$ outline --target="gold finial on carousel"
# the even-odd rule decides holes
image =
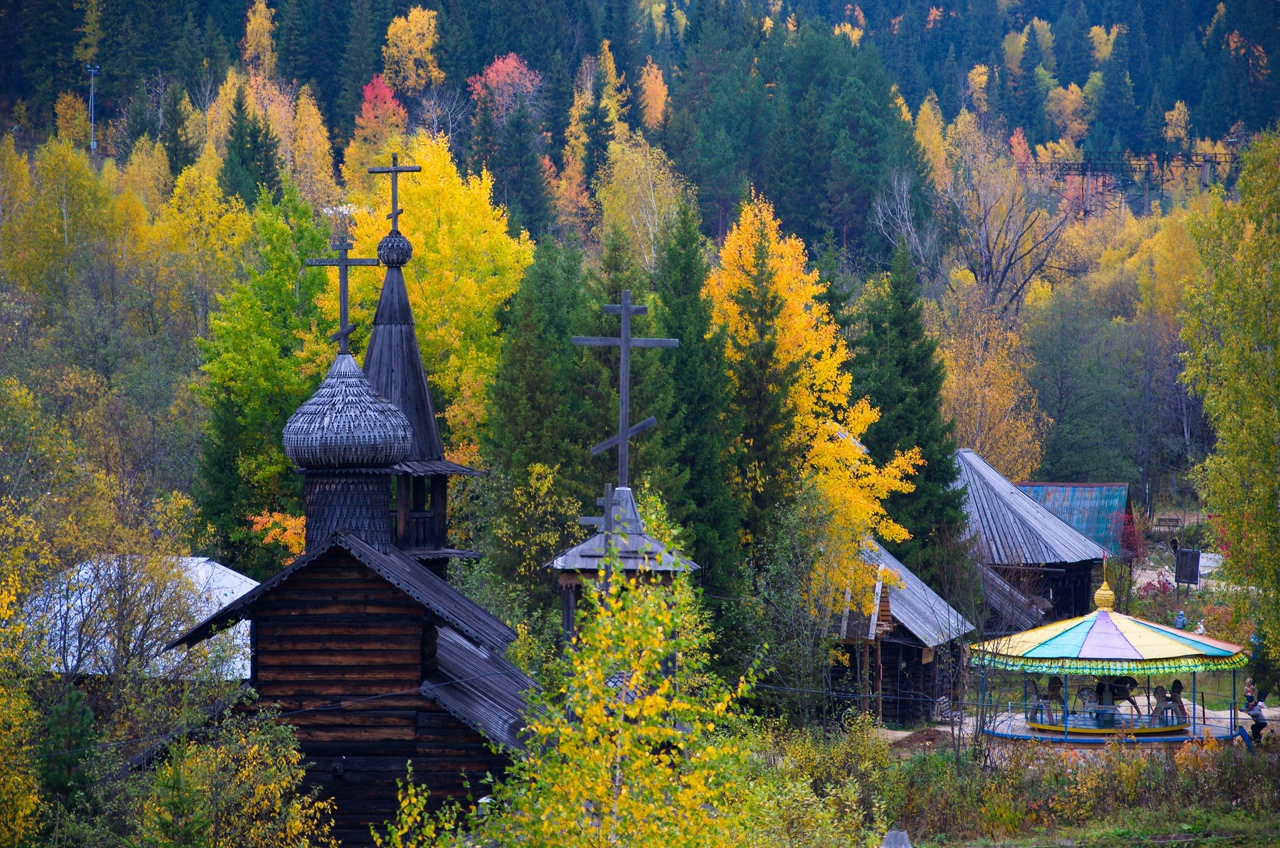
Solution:
[[[1113,610],[1115,599],[1115,594],[1111,589],[1106,579],[1106,564],[1104,559],[1103,568],[1103,580],[1101,585],[1094,595],[1094,602],[1097,610],[1105,610],[1109,611]]]

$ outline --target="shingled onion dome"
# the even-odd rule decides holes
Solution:
[[[407,457],[412,441],[412,430],[406,416],[394,405],[378,395],[350,354],[339,354],[317,392],[294,412],[284,428],[283,443],[286,455],[298,465],[306,476],[306,543],[309,550],[337,531],[354,533],[373,546],[386,550],[391,544],[389,475],[393,466]]]
[[[400,268],[407,264],[412,257],[412,246],[408,239],[396,229],[392,229],[379,243],[377,253],[380,262],[390,268]]]

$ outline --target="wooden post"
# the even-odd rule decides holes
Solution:
[[[883,676],[882,653],[881,640],[875,640],[876,652],[876,703],[877,717],[882,723],[883,719]]]
[[[396,477],[397,485],[396,538],[397,543],[401,546],[413,543],[409,538],[409,525],[411,505],[411,480],[409,474],[401,474]]]
[[[431,478],[431,501],[433,513],[434,529],[434,540],[436,547],[447,548],[447,490],[448,482],[446,476],[440,475]]]

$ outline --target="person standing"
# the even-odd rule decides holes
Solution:
[[[1263,705],[1255,698],[1249,696],[1246,700],[1246,712],[1253,721],[1250,727],[1251,736],[1255,743],[1260,743],[1262,731],[1267,727],[1268,723],[1263,712]]]

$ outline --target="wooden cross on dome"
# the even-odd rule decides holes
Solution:
[[[420,166],[398,166],[398,154],[391,153],[391,167],[372,167],[367,170],[372,174],[389,174],[391,182],[391,211],[386,217],[392,221],[391,231],[398,232],[398,216],[402,211],[398,205],[398,174],[403,173],[414,173],[422,171]]]
[[[372,259],[348,258],[348,252],[354,246],[349,240],[344,227],[336,232],[329,246],[338,253],[337,259],[315,258],[305,260],[304,265],[309,267],[328,266],[336,266],[339,270],[339,319],[340,329],[330,337],[330,341],[339,341],[339,354],[349,354],[349,336],[356,327],[348,321],[348,268],[353,267],[378,266],[379,260]]]
[[[647,314],[647,306],[631,304],[631,290],[622,290],[621,295],[621,304],[608,304],[603,307],[605,314],[617,314],[621,316],[620,337],[572,337],[572,344],[582,346],[614,346],[620,348],[619,403],[619,417],[618,434],[590,449],[593,456],[615,447],[618,451],[618,487],[628,487],[629,439],[657,425],[657,419],[651,416],[633,426],[629,424],[630,408],[630,357],[632,348],[677,348],[680,340],[668,338],[631,338],[631,316]]]

